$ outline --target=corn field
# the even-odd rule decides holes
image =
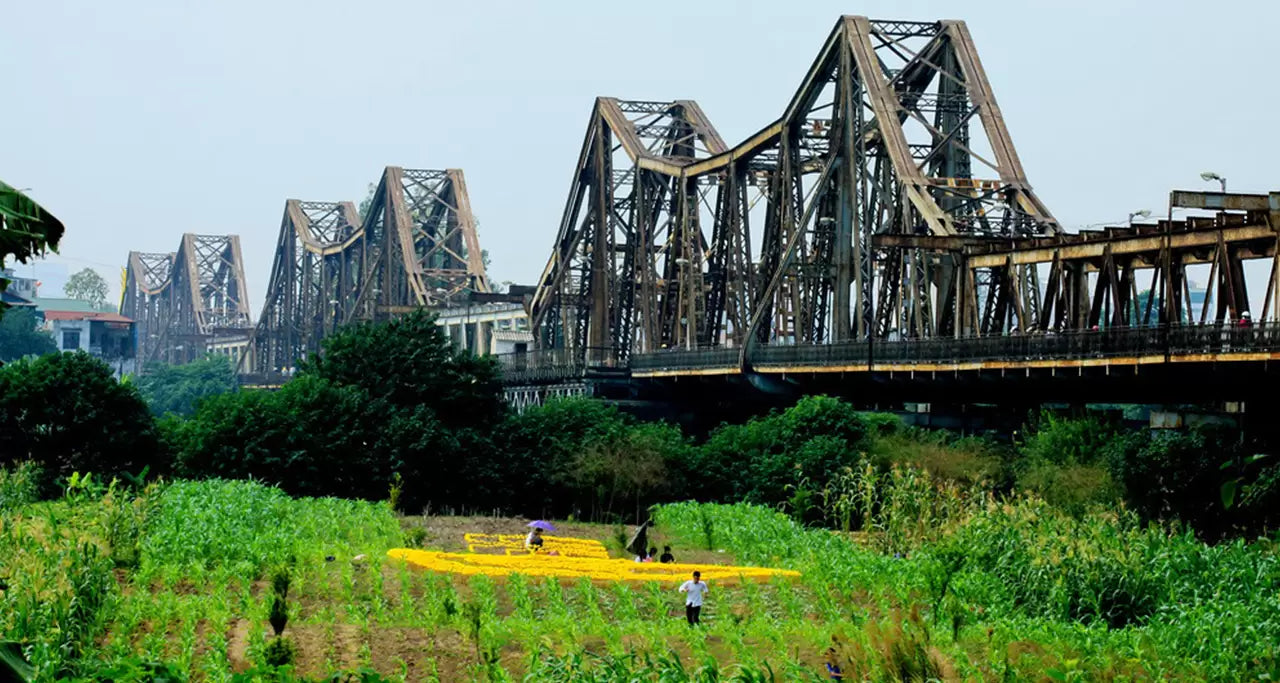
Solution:
[[[23,680],[251,681],[256,680],[478,681],[827,681],[824,663],[835,662],[850,680],[1254,680],[1280,674],[1280,562],[1270,541],[1206,545],[1180,530],[1140,524],[1125,511],[1069,516],[1034,498],[993,499],[986,491],[936,482],[921,470],[848,471],[827,485],[822,514],[835,531],[801,526],[784,512],[751,505],[673,504],[655,509],[655,536],[690,564],[777,567],[799,572],[799,577],[711,584],[700,627],[690,628],[672,582],[611,581],[580,577],[459,575],[421,570],[386,555],[393,548],[435,549],[446,540],[410,531],[433,520],[400,520],[386,503],[291,498],[274,488],[250,482],[180,481],[137,490],[118,485],[40,504],[12,493],[0,509],[0,642],[0,675],[13,670]],[[599,541],[612,544],[612,527],[582,524]],[[517,520],[487,520],[494,525],[520,526]],[[463,552],[467,542],[459,532],[454,551]]]

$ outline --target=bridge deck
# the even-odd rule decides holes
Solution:
[[[580,357],[562,349],[499,357],[508,383],[552,382],[595,375],[628,376],[635,379],[738,375],[745,370],[755,374],[942,373],[1032,371],[1068,371],[1086,368],[1126,368],[1136,372],[1145,366],[1185,366],[1227,363],[1267,363],[1280,359],[1280,325],[1240,327],[1226,324],[1135,328],[1053,334],[909,340],[877,340],[818,345],[764,345],[752,347],[744,360],[741,348],[679,349],[634,356],[624,363],[600,349]]]

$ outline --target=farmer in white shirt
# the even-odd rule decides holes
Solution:
[[[705,594],[709,591],[706,583],[700,580],[700,572],[694,571],[691,580],[686,581],[679,587],[679,591],[687,594],[686,601],[686,617],[690,626],[701,624],[699,617]]]

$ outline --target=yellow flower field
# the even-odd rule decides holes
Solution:
[[[535,577],[588,578],[593,580],[679,583],[687,579],[694,570],[700,571],[704,580],[731,583],[739,581],[765,581],[774,576],[797,578],[801,573],[790,570],[756,567],[713,565],[638,563],[630,560],[591,557],[553,556],[542,554],[520,555],[499,555],[472,553],[453,553],[399,548],[388,551],[388,556],[404,560],[412,565],[433,571],[465,575],[505,576],[516,573]]]
[[[507,555],[520,554],[527,554],[524,544],[526,536],[511,534],[496,534],[468,533],[463,535],[469,552],[500,551]],[[603,544],[596,540],[554,536],[543,536],[544,544],[542,552],[555,551],[564,556],[608,559],[608,553]]]

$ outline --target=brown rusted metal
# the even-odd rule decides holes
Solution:
[[[198,235],[187,233],[182,236],[178,250],[167,254],[130,252],[126,273],[121,312],[137,322],[139,357],[145,362],[184,363],[209,353],[242,346],[248,338],[252,322],[238,235]]]
[[[425,307],[440,307],[467,301],[473,294],[489,292],[476,224],[462,170],[423,170],[386,167],[364,218],[359,216],[353,203],[287,200],[264,307],[250,345],[240,362],[241,371],[260,376],[289,375],[299,359],[318,350],[322,339],[342,325],[353,321],[383,319]]]

